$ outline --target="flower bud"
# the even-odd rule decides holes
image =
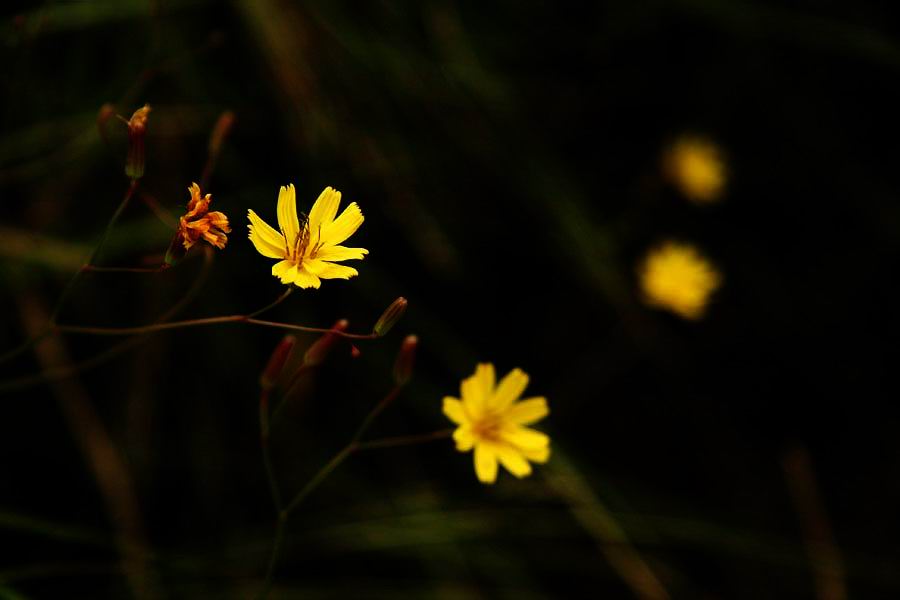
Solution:
[[[401,386],[405,385],[411,378],[413,371],[418,340],[417,336],[413,335],[409,335],[403,341],[396,358],[393,370],[393,375],[396,385]]]
[[[127,175],[132,179],[138,179],[143,176],[145,163],[144,140],[146,131],[148,116],[151,109],[149,105],[145,104],[142,108],[138,109],[127,122],[129,139],[129,147],[125,170]]]
[[[330,332],[324,334],[320,337],[309,347],[304,356],[303,364],[306,366],[316,366],[325,361],[336,343],[340,342],[340,336]],[[332,329],[343,332],[348,328],[349,322],[345,319],[341,319],[335,323]]]
[[[286,335],[273,351],[270,357],[267,365],[260,376],[260,385],[263,390],[271,390],[275,385],[296,342],[296,337],[292,335]]]
[[[187,252],[184,243],[184,238],[180,230],[174,235],[165,256],[165,264],[171,267],[177,265],[186,256]]]
[[[403,315],[407,309],[408,301],[403,297],[398,297],[384,312],[378,320],[373,328],[373,333],[377,336],[381,337],[387,334],[393,328]]]

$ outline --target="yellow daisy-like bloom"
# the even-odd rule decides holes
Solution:
[[[443,400],[443,413],[458,426],[453,435],[457,450],[464,452],[474,449],[474,464],[477,477],[482,483],[493,483],[497,478],[498,462],[519,479],[528,475],[533,471],[529,462],[545,463],[550,457],[550,438],[545,434],[526,427],[546,416],[549,412],[546,399],[542,397],[533,397],[518,401],[527,386],[529,378],[521,369],[515,368],[495,386],[495,370],[493,364],[483,363],[478,365],[473,375],[463,380],[461,384],[461,399],[446,396]]]
[[[668,148],[664,155],[663,166],[665,174],[688,200],[697,204],[714,203],[722,197],[727,180],[727,168],[719,147],[710,140],[687,136],[678,140]]]
[[[272,268],[272,274],[288,285],[294,284],[301,288],[320,288],[321,279],[348,279],[359,274],[355,269],[335,262],[353,259],[362,259],[369,251],[363,248],[350,248],[339,245],[351,236],[363,222],[364,218],[357,204],[352,202],[335,219],[342,194],[330,187],[326,187],[314,204],[307,218],[298,218],[294,185],[289,185],[280,189],[277,205],[277,217],[280,233],[263,221],[253,210],[249,210],[249,239],[263,256],[279,260]]]
[[[711,263],[699,253],[696,248],[688,244],[669,241],[649,252],[639,268],[640,283],[645,301],[648,305],[669,310],[686,319],[696,320],[702,317],[710,296],[721,284],[721,276]]]

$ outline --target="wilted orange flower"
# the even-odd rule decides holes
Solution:
[[[209,212],[209,205],[211,201],[211,194],[202,195],[198,183],[193,183],[188,189],[191,194],[191,198],[187,206],[187,213],[180,218],[178,233],[181,237],[185,249],[189,249],[201,238],[219,249],[223,249],[227,242],[227,234],[231,232],[227,216],[217,211]]]
[[[533,471],[529,462],[545,463],[550,457],[550,440],[548,436],[527,426],[545,417],[549,413],[545,397],[535,397],[519,400],[530,379],[521,369],[514,369],[496,384],[494,364],[484,363],[478,365],[474,374],[461,382],[461,398],[447,397],[443,398],[443,413],[458,426],[453,435],[458,451],[465,452],[474,449],[474,465],[477,478],[483,483],[492,483],[497,479],[498,462],[519,479],[528,475]]]

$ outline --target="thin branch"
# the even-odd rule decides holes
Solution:
[[[452,436],[453,429],[445,429],[429,433],[413,435],[390,437],[357,443],[357,451],[367,450],[390,448],[419,444],[439,440],[446,439]]]
[[[111,273],[157,273],[168,270],[171,267],[165,263],[155,267],[99,267],[87,264],[82,267],[82,272]]]
[[[245,323],[267,327],[312,333],[329,333],[349,339],[364,340],[378,339],[380,336],[374,333],[366,334],[359,334],[349,333],[332,328],[325,328],[305,326],[257,319],[252,317],[272,306],[247,315],[233,315],[210,317],[163,323],[155,323],[143,326],[131,327],[100,327],[69,325],[54,325],[53,331],[62,333],[98,335],[105,336],[125,336],[140,335],[159,331],[228,323]],[[292,288],[284,294],[285,298]]]
[[[145,336],[135,336],[117,344],[92,357],[75,364],[45,370],[37,374],[0,382],[0,393],[19,390],[38,384],[59,380],[101,365],[130,349],[149,339]],[[160,321],[168,320],[180,312],[196,298],[207,279],[210,272],[214,254],[210,248],[206,248],[204,255],[204,262],[200,272],[195,278],[190,288],[180,300],[160,316]],[[49,335],[53,331],[47,330],[43,337]],[[42,339],[38,337],[34,343]]]

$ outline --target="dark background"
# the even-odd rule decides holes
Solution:
[[[403,334],[416,333],[421,341],[414,381],[371,431],[374,436],[427,432],[448,426],[439,404],[481,360],[530,373],[529,393],[547,395],[553,414],[537,426],[553,437],[552,462],[521,482],[502,472],[496,487],[477,483],[470,460],[446,441],[355,456],[318,490],[292,520],[275,587],[276,597],[554,597],[583,587],[598,597],[635,597],[603,553],[608,543],[578,520],[549,483],[560,468],[579,475],[597,495],[588,510],[608,510],[674,598],[831,598],[808,544],[818,525],[842,559],[841,581],[853,598],[894,598],[900,592],[898,416],[894,370],[900,219],[897,190],[900,49],[896,21],[876,3],[685,1],[569,5],[547,2],[230,2],[125,0],[4,5],[0,34],[0,312],[0,350],[12,349],[29,336],[23,314],[45,315],[98,239],[129,184],[122,170],[127,142],[123,123],[108,121],[109,147],[97,132],[97,113],[105,102],[125,117],[150,102],[144,191],[177,216],[207,161],[209,133],[224,110],[236,116],[207,188],[235,230],[183,318],[246,313],[265,305],[284,289],[245,237],[248,207],[273,224],[278,186],[295,183],[301,211],[329,184],[362,207],[367,220],[349,244],[370,249],[357,278],[294,293],[270,318],[325,327],[343,316],[364,332],[396,296],[409,298],[408,315],[386,339],[360,343],[358,359],[344,345],[314,374],[273,432],[273,450],[283,487],[295,491],[348,440],[364,415],[391,387],[390,368]],[[43,369],[33,351],[3,363],[0,427],[0,593],[15,598],[131,597],[115,547],[115,523],[79,437],[72,395],[94,410],[132,479],[160,597],[248,597],[258,588],[271,542],[273,514],[260,459],[257,421],[258,375],[282,332],[231,324],[161,333],[72,378],[21,381]],[[202,270],[198,251],[175,269],[155,274],[86,273],[59,315],[62,323],[115,326],[152,323],[181,297]],[[670,236],[696,243],[719,267],[725,280],[703,320],[689,323],[641,304],[634,266],[648,248]],[[721,203],[692,206],[661,177],[659,156],[670,139],[686,132],[712,137],[728,157],[729,183]],[[157,264],[173,233],[136,197],[114,230],[98,265]],[[77,364],[122,341],[118,337],[64,336],[64,358]],[[804,456],[808,481],[788,467]],[[797,501],[798,484],[814,499]]]

